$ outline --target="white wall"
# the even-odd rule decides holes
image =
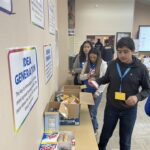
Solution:
[[[75,25],[76,29],[75,44],[75,51],[78,51],[81,44],[86,38],[86,35],[115,35],[117,31],[118,32],[131,32],[132,30],[133,23],[134,7],[134,0],[106,0],[102,1],[92,0],[76,0],[75,13],[76,21],[75,19],[76,24]],[[95,7],[95,4],[99,4],[98,8]]]
[[[37,150],[43,133],[43,112],[47,103],[52,95],[58,88],[58,59],[59,61],[58,55],[58,49],[53,49],[54,60],[53,64],[54,64],[53,76],[51,80],[45,85],[44,67],[43,50],[43,45],[51,43],[54,48],[55,46],[55,37],[48,32],[48,15],[47,0],[44,0],[45,16],[45,29],[42,29],[32,24],[30,19],[30,15],[29,0],[13,0],[13,6],[15,15],[10,15],[0,12],[0,78],[1,76],[0,85],[0,149],[13,150]],[[31,45],[37,46],[38,67],[39,73],[39,97],[35,105],[27,118],[23,124],[20,131],[16,134],[14,131],[14,125],[12,104],[11,91],[10,84],[8,66],[7,51],[8,48],[15,47],[29,46]],[[66,10],[67,0],[63,0],[64,5],[60,6]],[[67,68],[67,64],[60,62],[62,67]],[[65,78],[62,77],[66,75],[62,71],[62,76],[61,80],[65,82]],[[62,51],[67,49],[64,45],[59,51]],[[66,17],[68,13],[63,13],[61,17]],[[61,39],[58,44],[58,46],[61,45]],[[66,56],[63,61],[66,62]],[[61,22],[63,27],[64,22]],[[65,34],[64,36],[65,40],[66,40]]]
[[[59,50],[59,73],[58,75],[59,85],[61,88],[63,84],[64,85],[67,80],[68,74],[68,58],[69,54],[68,49],[69,45],[68,47],[68,39],[69,41],[68,36],[68,0],[57,0],[58,6],[58,28],[59,36],[58,34]]]

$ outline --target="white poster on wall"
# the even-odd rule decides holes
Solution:
[[[38,98],[39,92],[39,86],[38,69],[37,56],[35,47],[24,47],[26,48],[9,49],[8,57],[9,65],[9,69],[11,84],[11,88],[13,105],[13,109],[15,125],[15,131],[18,131],[28,115],[33,107]]]
[[[140,26],[139,37],[139,51],[150,51],[150,26]]]
[[[11,13],[12,9],[12,0],[0,0],[0,10],[10,13]]]
[[[42,0],[30,0],[31,14],[31,22],[36,25],[42,28],[44,28],[44,1]]]
[[[44,56],[45,70],[45,82],[47,83],[51,78],[53,74],[53,60],[52,53],[52,49],[50,45],[45,45],[44,48]]]
[[[55,35],[56,23],[56,12],[54,2],[54,0],[48,0],[48,5],[49,19],[49,32],[54,35]]]

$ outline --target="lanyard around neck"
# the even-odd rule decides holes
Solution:
[[[126,76],[129,71],[130,71],[131,67],[128,67],[125,71],[123,75],[121,72],[121,71],[120,67],[118,63],[116,63],[117,71],[120,77],[121,81],[119,90],[121,93],[122,89],[122,86],[121,88],[123,78]]]

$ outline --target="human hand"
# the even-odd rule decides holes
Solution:
[[[135,96],[129,96],[127,100],[125,102],[127,105],[132,106],[136,105],[138,101],[137,97]]]
[[[93,87],[93,85],[91,81],[93,81],[93,79],[91,78],[88,79],[88,84]]]

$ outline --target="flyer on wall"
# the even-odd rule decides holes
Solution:
[[[12,0],[0,0],[0,11],[7,12],[5,13],[11,14],[12,12]]]
[[[56,10],[54,0],[48,0],[48,5],[49,19],[49,33],[52,33],[50,34],[55,35],[56,23]]]
[[[44,62],[45,66],[44,64],[45,68],[44,66],[45,74],[45,83],[49,83],[48,82],[51,78],[53,74],[53,61],[52,50],[51,45],[44,45]]]
[[[30,0],[30,4],[31,12],[30,10],[31,14],[31,22],[37,26],[41,28],[44,28],[44,1],[42,0]]]
[[[22,48],[13,48],[9,49],[8,56],[9,70],[11,87],[13,111],[14,117],[15,131],[18,132],[21,126],[31,111],[38,98],[39,92],[39,85],[38,68],[37,55],[36,51],[36,47],[24,47]]]

